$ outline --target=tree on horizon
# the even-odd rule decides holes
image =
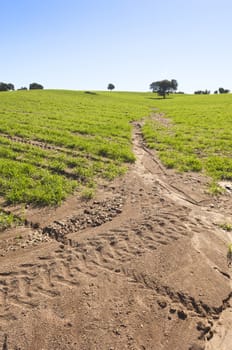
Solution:
[[[29,86],[29,90],[38,89],[44,89],[44,88],[41,84],[37,83],[33,82],[35,83],[31,83]]]
[[[177,90],[178,84],[177,80],[174,79],[170,80],[164,79],[166,80],[158,81],[154,82],[150,84],[150,88],[154,94],[155,91],[156,92],[157,92],[159,96],[163,96],[163,98],[166,98],[166,94],[172,93],[173,92]]]
[[[114,84],[110,83],[109,82],[107,89],[111,91],[115,89],[115,88]]]
[[[230,93],[229,92],[231,91],[229,89],[225,89],[221,87],[218,89],[218,90],[220,94]]]
[[[14,85],[12,83],[8,83],[0,82],[0,91],[14,91],[15,89]]]

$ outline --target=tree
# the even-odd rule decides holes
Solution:
[[[14,85],[10,83],[8,83],[0,82],[0,91],[7,91],[14,90]]]
[[[7,86],[8,90],[14,91],[15,89],[14,85],[12,83],[8,83]]]
[[[178,84],[177,80],[173,79],[171,81],[171,86],[173,91],[172,92],[177,90]]]
[[[7,91],[8,89],[7,88],[7,84],[3,82],[0,82],[0,91]]]
[[[114,84],[110,83],[109,82],[107,89],[111,91],[114,89],[115,89],[115,88]]]
[[[198,90],[193,93],[196,94],[207,94],[205,95],[210,94],[210,90],[206,90],[208,89],[204,90]]]
[[[157,81],[150,84],[150,89],[153,91],[151,92],[156,92],[159,94],[157,95],[163,96],[164,99],[166,96],[166,94],[172,93],[177,90],[178,84],[178,82],[174,79],[170,80],[172,81],[167,80]]]
[[[229,93],[230,91],[230,90],[222,88],[221,86],[218,90],[220,94]]]
[[[37,83],[32,83],[29,85],[29,89],[31,90],[36,89],[43,89],[44,88],[41,84]]]

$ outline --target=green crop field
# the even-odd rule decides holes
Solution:
[[[212,178],[214,183],[219,180],[223,179],[232,180],[232,94],[225,94],[223,95],[173,95],[166,99],[154,100],[159,113],[163,111],[164,115],[160,115],[160,118],[148,118],[143,128],[143,133],[148,146],[156,150],[164,165],[169,168],[174,168],[180,171],[201,171]]]
[[[231,158],[232,136],[232,95],[197,96],[185,95],[171,95],[166,99],[158,98],[154,93],[110,92],[90,92],[50,90],[27,91],[4,92],[0,94],[0,193],[1,200],[0,225],[5,227],[15,219],[6,215],[3,209],[5,204],[28,204],[37,206],[58,205],[70,194],[77,190],[83,198],[92,198],[99,178],[111,179],[125,173],[128,164],[135,161],[132,149],[132,128],[131,121],[144,119],[145,123],[142,130],[148,146],[155,149],[165,165],[181,171],[201,171],[215,179],[232,179],[232,162]],[[165,113],[162,117],[153,117],[157,113]]]
[[[57,205],[76,189],[83,192],[83,196],[92,197],[97,178],[112,179],[126,171],[126,164],[135,161],[131,145],[131,121],[150,114],[152,102],[141,94],[129,93],[97,93],[66,91],[40,91],[1,92],[0,99],[0,195],[7,204],[26,203],[37,205]]]

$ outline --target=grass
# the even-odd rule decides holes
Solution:
[[[2,231],[13,226],[20,225],[22,222],[23,221],[18,218],[17,218],[11,213],[5,213],[4,211],[0,210],[0,231]]]
[[[223,229],[224,231],[231,232],[232,230],[232,225],[228,223],[222,223],[224,224],[220,224],[219,227]]]
[[[221,195],[225,193],[225,189],[220,186],[215,180],[213,180],[210,185],[209,189],[209,193],[211,193],[213,195]]]
[[[93,196],[93,189],[89,190],[91,183],[97,183],[99,177],[110,180],[125,173],[129,164],[135,161],[131,143],[131,133],[132,127],[130,122],[150,113],[153,104],[144,94],[128,93],[111,93],[107,92],[89,93],[74,91],[38,91],[19,91],[8,93],[1,93],[0,104],[1,121],[0,128],[0,195],[7,204],[25,203],[39,206],[58,205],[71,193],[77,190],[86,192],[85,197]]]
[[[158,99],[155,102],[159,112],[165,113],[161,118],[152,117],[148,118],[143,128],[143,133],[148,146],[156,150],[163,163],[169,168],[173,168],[179,171],[188,171],[203,172],[213,179],[211,192],[219,191],[216,181],[223,179],[232,180],[232,160],[231,156],[232,142],[232,130],[231,126],[232,118],[232,94],[226,95],[207,95],[202,96],[192,95],[174,95],[164,100]]]
[[[94,189],[90,188],[86,188],[81,192],[81,196],[82,200],[89,200],[93,198],[95,193]]]

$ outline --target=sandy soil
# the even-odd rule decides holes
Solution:
[[[144,147],[139,124],[135,124],[133,144],[137,160],[126,176],[110,184],[101,184],[97,197],[89,202],[82,202],[74,195],[62,207],[54,209],[27,209],[25,214],[28,220],[28,226],[12,229],[1,234],[0,249],[0,348],[11,350],[64,350],[68,349],[93,350],[151,349],[156,350],[219,350],[232,350],[232,294],[231,271],[226,262],[227,245],[232,239],[231,233],[223,231],[218,225],[231,222],[232,192],[229,185],[225,194],[219,198],[214,198],[207,193],[208,179],[196,174],[178,174],[173,171],[164,169],[153,153]]]

